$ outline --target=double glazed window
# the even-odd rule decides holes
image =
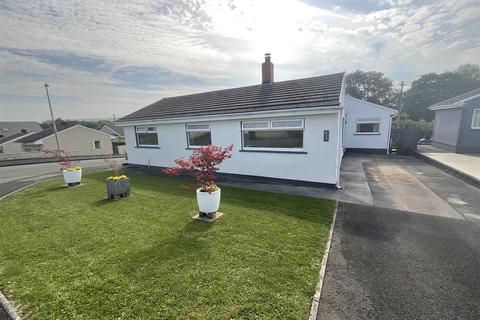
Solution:
[[[196,148],[202,146],[206,146],[211,144],[211,137],[210,126],[207,124],[187,124],[186,126],[187,140],[187,144],[188,148]]]
[[[303,142],[304,120],[275,120],[273,121],[262,121],[242,122],[242,146],[244,150],[303,150]]]
[[[476,109],[474,109],[473,112],[472,119],[472,123],[471,128],[474,129],[480,129],[480,108]]]
[[[157,127],[136,127],[135,129],[136,133],[137,145],[140,146],[158,146],[158,142]]]
[[[379,134],[380,119],[378,118],[370,118],[368,119],[361,119],[357,120],[356,127],[356,133],[359,134]]]

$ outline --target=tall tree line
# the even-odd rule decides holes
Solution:
[[[413,81],[409,89],[403,92],[401,97],[399,88],[395,87],[392,80],[386,77],[381,72],[371,71],[366,72],[358,70],[346,76],[346,91],[348,95],[371,102],[396,108],[406,117],[414,121],[422,120],[429,123],[433,118],[433,112],[427,108],[436,103],[472,90],[480,87],[480,66],[472,64],[467,64],[461,66],[454,70],[438,74],[436,73],[430,73],[422,75],[417,79]]]

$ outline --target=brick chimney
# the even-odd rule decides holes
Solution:
[[[262,65],[262,84],[272,84],[274,81],[274,66],[270,59],[270,53],[266,53],[265,56],[265,61]]]

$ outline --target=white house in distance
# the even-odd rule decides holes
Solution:
[[[174,159],[189,156],[197,146],[212,144],[224,147],[233,144],[234,148],[233,157],[221,165],[220,172],[224,174],[248,176],[253,179],[275,179],[334,186],[339,187],[340,167],[346,143],[353,149],[388,150],[390,116],[383,118],[386,110],[369,103],[361,103],[345,96],[344,73],[340,73],[288,81],[274,82],[273,64],[270,60],[270,55],[266,54],[262,69],[262,84],[237,88],[162,99],[118,120],[115,124],[124,128],[129,164],[154,166],[160,168],[174,166]],[[351,123],[362,138],[355,140],[355,133],[350,131]]]
[[[58,135],[61,149],[72,155],[111,155],[113,151],[109,134],[77,124],[68,124],[63,126],[57,127]],[[38,152],[48,150],[56,150],[57,146],[53,128],[48,128],[41,131],[26,136],[15,141],[15,143],[20,144],[23,152]]]

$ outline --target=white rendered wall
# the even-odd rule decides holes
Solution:
[[[396,115],[398,111],[347,96],[345,98],[345,110],[346,114],[345,119],[346,122],[345,127],[344,146],[345,148],[368,149],[388,149],[389,145],[391,122],[391,116]],[[379,134],[357,134],[356,132],[357,120],[365,119],[368,118],[380,118]]]
[[[309,115],[290,117],[292,119],[305,119],[304,138],[304,151],[308,154],[255,152],[241,152],[241,135],[240,124],[242,120],[232,120],[204,121],[200,123],[209,123],[211,128],[212,144],[224,147],[231,144],[235,145],[232,158],[224,162],[220,168],[219,172],[276,178],[318,182],[333,184],[337,183],[336,165],[338,154],[337,146],[338,128],[338,110],[333,113]],[[149,149],[136,147],[134,127],[125,127],[125,137],[129,163],[165,167],[174,166],[174,160],[182,157],[187,158],[193,150],[186,150],[187,142],[186,143],[185,123],[157,124],[160,149]],[[323,130],[330,130],[329,142],[323,142]],[[288,117],[267,119],[289,119]],[[246,121],[255,120],[250,118]]]

